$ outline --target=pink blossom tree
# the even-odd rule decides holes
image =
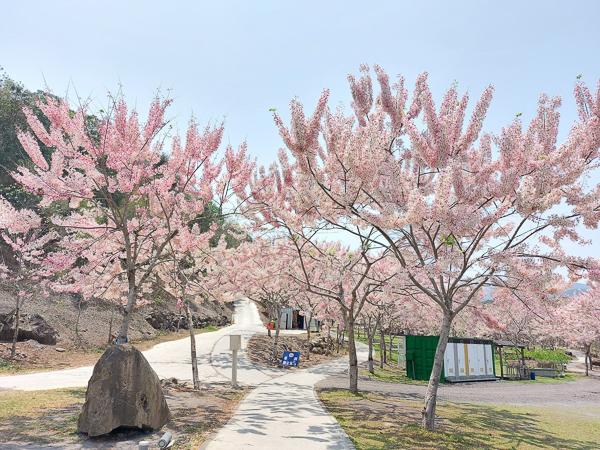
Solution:
[[[236,295],[247,297],[266,309],[270,317],[276,318],[276,326],[272,357],[273,361],[278,360],[278,345],[281,327],[282,309],[294,304],[294,299],[298,294],[298,287],[290,276],[290,272],[294,257],[289,248],[280,241],[276,240],[270,240],[259,237],[250,242],[242,243],[238,248],[230,250],[228,256],[222,265],[228,273],[228,289]]]
[[[0,263],[0,279],[2,284],[15,297],[15,309],[13,318],[14,332],[11,350],[11,359],[15,357],[16,347],[19,332],[20,312],[24,301],[31,298],[34,294],[41,292],[42,282],[52,273],[44,264],[44,246],[59,236],[54,232],[43,232],[41,218],[33,211],[25,209],[17,210],[4,198],[0,197],[0,236],[12,251],[12,261],[8,261],[3,254]],[[0,324],[0,331],[4,325]]]
[[[223,237],[216,246],[211,245],[211,241],[214,236],[215,226],[209,232],[201,233],[196,223],[191,229],[182,229],[180,233],[170,241],[164,257],[156,270],[156,275],[160,280],[160,287],[177,300],[177,306],[185,313],[190,339],[190,343],[192,374],[194,389],[200,389],[194,323],[189,303],[209,299],[213,301],[225,301],[231,299],[221,288],[227,282],[222,280],[224,273],[220,264],[221,259],[218,255],[225,251],[226,243]]]
[[[480,132],[495,88],[487,87],[465,123],[470,94],[459,96],[455,85],[449,88],[437,110],[427,83],[427,72],[418,76],[411,101],[402,76],[392,86],[384,69],[374,66],[381,92],[375,97],[368,65],[363,65],[361,79],[349,76],[355,116],[346,116],[342,108],[332,113],[327,106],[328,90],[323,93],[312,116],[306,119],[300,102],[291,101],[291,125],[287,127],[275,112],[275,120],[288,151],[280,150],[279,167],[272,168],[272,188],[255,182],[252,193],[266,223],[298,222],[324,223],[355,236],[365,229],[376,230],[368,242],[394,256],[399,264],[398,276],[415,298],[426,296],[440,310],[439,341],[422,413],[422,426],[434,430],[436,400],[445,349],[454,318],[472,301],[481,299],[484,286],[500,286],[514,291],[547,290],[548,273],[565,264],[574,275],[587,267],[584,261],[566,257],[559,244],[565,238],[583,242],[576,230],[577,225],[596,226],[600,215],[600,188],[585,188],[591,172],[598,166],[598,151],[600,147],[600,88],[594,98],[583,83],[576,82],[575,93],[579,116],[563,144],[557,145],[560,98],[541,95],[537,114],[525,130],[519,116],[497,135]],[[563,202],[570,206],[567,211],[555,208]]]
[[[50,128],[44,127],[32,112],[25,107],[28,122],[35,135],[19,132],[19,139],[33,162],[33,170],[20,166],[13,176],[27,190],[42,196],[41,206],[47,206],[58,200],[68,200],[71,211],[69,216],[53,216],[52,224],[65,230],[58,250],[48,257],[48,266],[65,274],[52,286],[55,290],[81,293],[85,298],[98,297],[111,298],[124,305],[124,315],[118,338],[119,342],[126,342],[133,307],[144,303],[143,294],[148,291],[154,270],[163,258],[170,242],[188,229],[189,225],[210,201],[225,202],[233,189],[241,189],[247,182],[231,183],[251,174],[252,166],[245,157],[245,144],[237,152],[230,148],[226,149],[224,161],[216,159],[223,132],[223,126],[208,126],[201,131],[192,119],[187,131],[184,144],[179,136],[169,134],[171,127],[165,117],[165,110],[171,101],[157,97],[152,103],[146,123],[140,123],[136,110],[129,111],[123,96],[109,97],[109,104],[102,113],[97,129],[90,130],[87,123],[88,105],[84,104],[72,112],[67,99],[58,100],[48,95],[45,102],[38,102],[39,109],[49,118]],[[35,137],[53,150],[50,163],[42,156]],[[172,137],[171,152],[165,157],[165,139]]]
[[[596,285],[593,288],[584,293],[580,293],[568,301],[562,306],[556,309],[553,324],[556,330],[557,334],[569,344],[585,352],[586,377],[588,374],[588,370],[593,370],[591,354],[591,348],[600,338],[600,291]]]
[[[358,360],[355,341],[355,326],[368,299],[372,298],[385,291],[390,279],[390,275],[384,254],[377,254],[370,251],[366,243],[358,250],[352,251],[340,242],[322,242],[309,239],[304,235],[294,234],[291,240],[301,267],[300,276],[294,275],[294,279],[303,286],[308,292],[322,298],[321,303],[331,305],[332,312],[336,309],[343,321],[344,328],[348,333],[349,371],[349,390],[353,393],[358,393]]]

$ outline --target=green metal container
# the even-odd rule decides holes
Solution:
[[[415,336],[405,335],[406,355],[406,368],[408,378],[416,380],[429,380],[432,371],[436,350],[439,340],[439,336]],[[440,381],[443,382],[445,381],[444,371],[442,370]]]
[[[446,348],[440,379],[440,382],[449,381],[449,382],[487,380],[495,380],[494,353],[493,341],[489,340],[473,338],[462,338],[450,337],[447,345],[453,348]],[[405,339],[406,365],[407,377],[416,380],[429,380],[434,362],[436,350],[439,340],[439,336],[422,336],[406,335]],[[444,368],[447,360],[449,363],[447,372]],[[483,349],[485,345],[490,351]],[[460,366],[459,360],[462,360],[462,366]]]

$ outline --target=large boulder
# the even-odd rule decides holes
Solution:
[[[110,432],[118,427],[133,428],[151,430],[160,428],[170,420],[171,415],[161,387],[159,378],[141,352],[129,344],[113,345],[104,353],[95,366],[92,377],[89,382],[86,397],[78,423],[78,432],[86,433],[90,436],[99,436]]]
[[[55,329],[48,324],[42,316],[35,314],[24,314],[20,316],[18,340],[25,340],[32,339],[42,344],[51,345],[56,345],[58,334]],[[0,322],[4,324],[0,331],[0,340],[12,340],[14,335],[14,321],[15,315],[13,310],[12,312],[4,314],[0,312]]]

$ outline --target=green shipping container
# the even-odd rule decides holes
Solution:
[[[405,337],[406,359],[406,369],[408,378],[419,380],[429,380],[432,371],[436,349],[439,341],[439,336],[417,336],[407,335]],[[442,370],[440,382],[445,382],[444,370]]]
[[[464,338],[450,337],[445,353],[440,382],[478,381],[495,380],[494,353],[493,341],[475,338]],[[406,369],[408,378],[418,380],[429,380],[432,371],[436,350],[439,340],[439,336],[422,336],[406,335],[405,339]],[[449,367],[444,368],[447,362]]]

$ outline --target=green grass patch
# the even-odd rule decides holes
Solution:
[[[600,438],[600,407],[527,407],[486,404],[466,404],[446,402],[438,403],[437,413],[438,421],[436,432],[430,432],[420,427],[420,411],[423,405],[419,402],[388,398],[362,393],[355,396],[344,390],[320,391],[321,399],[343,428],[358,450],[393,449],[451,449],[455,450],[480,449],[597,449]]]
[[[367,370],[362,371],[370,378],[382,381],[415,385],[427,385],[429,380],[414,380],[407,377],[405,369],[397,366],[389,365],[384,365],[383,370],[377,364],[374,368],[374,374],[372,374]]]
[[[402,340],[402,336],[398,337],[393,337],[392,342],[392,351],[390,355],[389,348],[389,336],[386,335],[385,338],[386,343],[387,361],[390,364],[398,364],[397,349],[398,341]],[[373,340],[374,358],[379,359],[380,357],[380,336],[377,332],[374,337]],[[354,340],[368,345],[368,339],[362,335],[359,340],[356,336]]]
[[[538,377],[534,380],[503,380],[510,383],[518,383],[541,384],[556,384],[575,381],[585,378],[584,374],[575,373],[571,372],[567,372],[564,377],[558,377],[554,378],[550,377]],[[497,375],[499,376],[499,372]]]
[[[46,444],[69,438],[73,440],[80,440],[76,433],[77,423],[81,406],[85,398],[86,388],[69,388],[56,390],[38,391],[0,391],[0,442],[13,441]]]
[[[86,387],[80,388],[71,388],[51,390],[35,391],[22,391],[16,390],[0,391],[0,422],[13,416],[33,416],[39,414],[39,410],[52,409],[56,409],[74,403],[85,400]]]

